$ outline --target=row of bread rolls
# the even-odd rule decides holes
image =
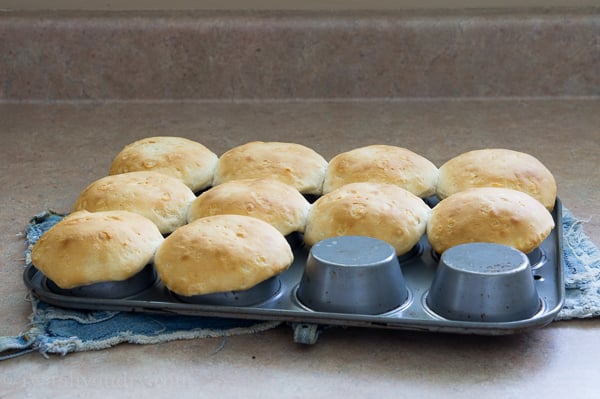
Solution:
[[[426,232],[428,241],[436,252],[442,253],[450,247],[469,242],[488,242],[509,245],[527,254],[537,247],[547,238],[554,226],[554,220],[550,212],[538,201],[527,194],[510,188],[492,187],[480,187],[468,189],[451,195],[442,200],[432,209],[420,198],[393,184],[360,182],[348,184],[320,197],[312,206],[307,218],[304,240],[310,246],[326,238],[348,235],[366,235],[386,241],[394,247],[398,256],[408,252]]]
[[[186,296],[248,289],[270,277],[278,274],[289,267],[293,260],[292,250],[284,236],[268,223],[252,217],[239,215],[222,215],[203,218],[179,228],[165,239],[156,226],[148,219],[134,212],[121,210],[96,212],[76,211],[65,217],[45,233],[32,247],[32,264],[63,290],[103,282],[128,280],[152,262],[164,285],[177,294]]]
[[[136,171],[156,171],[179,179],[194,192],[232,180],[276,175],[279,180],[294,187],[303,194],[321,194],[324,176],[328,162],[314,150],[300,144],[276,142],[252,142],[232,148],[220,157],[200,143],[182,137],[159,136],[142,139],[125,146],[114,158],[108,174],[113,175]]]
[[[129,144],[115,157],[108,176],[93,183],[82,191],[73,208],[74,213],[64,220],[65,224],[87,224],[53,240],[44,238],[33,248],[32,261],[41,271],[63,288],[123,278],[117,262],[124,247],[139,254],[137,267],[142,268],[148,261],[147,241],[155,244],[155,265],[161,278],[170,289],[182,296],[248,288],[291,265],[291,251],[283,235],[296,231],[304,232],[305,243],[311,245],[327,237],[342,235],[368,235],[388,241],[400,255],[413,247],[426,231],[434,249],[440,252],[460,241],[489,240],[508,244],[527,252],[541,243],[554,225],[548,210],[554,203],[557,188],[552,176],[539,161],[529,155],[507,150],[484,150],[467,153],[449,161],[438,170],[430,161],[406,149],[390,146],[368,146],[338,155],[328,163],[316,152],[298,144],[253,142],[235,148],[218,157],[201,144],[186,139],[170,137],[153,137]],[[111,211],[129,211],[142,215],[155,224],[158,234],[172,233],[163,243],[152,229],[121,239],[103,222],[90,221],[94,216],[86,211],[100,212],[100,218],[112,218]],[[58,260],[53,259],[53,249],[68,247],[68,242],[80,240],[74,255],[65,250]],[[432,211],[421,198],[437,193],[443,200]],[[112,261],[113,267],[92,267],[88,277],[78,272],[88,264],[100,265]],[[301,194],[322,194],[312,206]],[[466,189],[470,186],[487,185],[494,187],[486,192]],[[197,197],[194,192],[214,186]],[[544,203],[534,200],[531,193],[543,198]],[[460,157],[471,158],[466,167]],[[456,176],[468,172],[469,179]],[[463,198],[454,193],[464,191]],[[132,218],[133,225],[141,224]],[[114,258],[103,256],[104,251]]]
[[[346,184],[365,181],[395,184],[422,198],[435,194],[442,199],[454,193],[473,187],[503,187],[525,192],[540,201],[547,209],[552,210],[556,198],[557,186],[552,174],[537,158],[522,152],[498,148],[469,151],[452,158],[439,168],[422,156],[402,147],[386,145],[369,145],[338,154],[328,162],[318,153],[307,147],[296,143],[266,142],[254,141],[232,148],[219,157],[202,144],[185,138],[162,136],[142,139],[128,145],[114,158],[109,171],[109,176],[134,171],[156,171],[179,179],[194,192],[233,180],[270,176],[294,187],[302,194],[326,194]]]

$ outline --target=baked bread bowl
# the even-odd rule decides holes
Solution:
[[[470,151],[459,155],[449,160],[440,167],[437,188],[437,195],[442,199],[458,192],[477,187],[500,187],[513,189],[524,192],[538,200],[549,210],[553,209],[557,194],[557,184],[551,172],[536,158],[529,154],[513,150],[498,148],[490,148]]]
[[[232,180],[214,187],[204,192],[191,203],[188,213],[188,222],[204,217],[222,214],[234,214],[250,216],[260,219],[272,225],[284,235],[296,232],[303,232],[305,227],[307,215],[311,204],[294,188],[274,178],[269,177],[250,179]]]
[[[103,177],[93,182],[80,193],[73,206],[73,211],[84,210],[92,212],[111,210],[127,210],[145,216],[157,225],[162,234],[170,233],[187,222],[187,215],[190,204],[196,197],[190,188],[178,179],[155,171],[139,171]]]
[[[294,143],[253,141],[233,148],[221,155],[215,171],[213,185],[218,185],[233,180],[252,178],[273,177],[295,188],[303,194],[321,195],[323,182],[327,166],[327,161],[315,151],[303,145]]]
[[[263,221],[252,217],[240,215],[217,215],[198,219],[178,229],[170,235],[158,249],[155,258],[155,267],[161,279],[167,288],[178,295],[187,296],[202,295],[221,292],[246,290],[287,269],[293,261],[292,251],[284,236],[274,227]]]
[[[461,244],[473,242],[483,242],[501,244],[513,247],[525,253],[529,253],[540,245],[550,233],[554,226],[554,221],[550,212],[537,200],[525,193],[512,189],[492,187],[470,189],[453,194],[440,202],[433,208],[427,227],[427,237],[434,250],[441,255],[448,248]]]
[[[142,216],[132,212],[116,210],[92,213],[85,211],[74,212],[64,218],[51,228],[33,245],[31,256],[33,265],[60,288],[67,289],[103,282],[122,281],[135,275],[151,262],[157,249],[162,243],[164,238],[154,223]]]
[[[363,182],[348,184],[320,197],[312,206],[308,216],[304,237],[305,244],[311,246],[324,239],[339,236],[367,236],[384,240],[394,247],[397,255],[402,255],[415,246],[425,232],[427,222],[429,218],[430,209],[423,200],[406,190],[392,184]]]
[[[109,175],[138,171],[153,171],[165,174],[179,179],[194,192],[198,192],[212,184],[213,176],[218,159],[217,155],[203,145],[195,141],[181,137],[171,136],[157,136],[142,139],[129,144],[122,149],[114,158],[109,170]]]
[[[346,184],[358,182],[373,182],[394,184],[409,191],[417,196],[424,198],[435,194],[438,176],[438,168],[431,162],[425,158],[405,148],[387,145],[369,145],[338,154],[330,160],[324,181],[323,192],[328,193]]]

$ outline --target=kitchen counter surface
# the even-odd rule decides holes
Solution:
[[[562,203],[585,223],[585,231],[596,244],[600,244],[600,100],[596,98],[531,99],[387,101],[381,100],[250,102],[214,102],[0,103],[0,187],[0,262],[0,335],[14,335],[27,329],[30,306],[22,279],[24,242],[22,234],[30,217],[47,208],[66,213],[80,191],[92,181],[106,175],[112,158],[125,145],[144,136],[177,135],[197,140],[219,154],[232,147],[253,140],[293,141],[310,146],[328,159],[340,152],[366,144],[383,143],[407,147],[439,165],[461,152],[482,147],[505,147],[528,152],[539,158],[556,176]],[[588,398],[597,396],[600,320],[558,321],[544,328],[513,336],[487,337],[351,328],[326,329],[315,346],[294,344],[290,327],[284,326],[252,335],[179,341],[155,345],[122,345],[103,351],[44,356],[34,353],[0,363],[0,397],[133,397],[149,396],[270,398],[275,397],[501,397],[505,398],[550,397]]]

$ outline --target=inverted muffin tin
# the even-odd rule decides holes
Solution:
[[[158,278],[151,264],[129,281],[118,283],[103,283],[66,290],[57,287],[31,264],[24,271],[24,284],[41,300],[60,307],[91,310],[110,310],[281,321],[291,323],[296,343],[315,343],[322,326],[332,325],[486,335],[512,334],[548,325],[563,306],[565,292],[564,287],[561,226],[561,204],[558,198],[552,214],[556,225],[544,243],[521,259],[518,254],[503,254],[503,248],[497,254],[510,257],[508,261],[498,260],[498,264],[504,263],[504,270],[495,270],[494,252],[485,253],[480,262],[472,257],[462,266],[460,250],[449,262],[432,251],[425,235],[409,253],[399,257],[389,256],[389,250],[378,241],[344,239],[342,244],[336,242],[314,245],[312,254],[303,244],[301,236],[296,234],[287,237],[294,251],[294,261],[289,269],[249,290],[188,297],[182,297],[170,292]],[[462,301],[471,305],[480,298],[495,296],[509,297],[512,302],[491,304],[482,299],[480,309],[454,309]],[[509,293],[491,294],[494,284],[501,286],[516,285]],[[504,280],[499,283],[484,279],[503,275]],[[507,279],[506,274],[520,275],[521,281]],[[506,313],[497,318],[498,309],[503,307]],[[474,274],[465,278],[456,274],[462,272]],[[384,295],[395,286],[399,287],[399,291]],[[348,256],[347,248],[354,248],[356,253]],[[365,296],[372,289],[376,297]],[[322,244],[329,244],[328,248],[318,248]],[[430,295],[432,289],[442,291]]]

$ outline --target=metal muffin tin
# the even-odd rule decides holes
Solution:
[[[428,306],[428,294],[437,271],[440,258],[431,248],[425,235],[411,251],[398,259],[407,290],[406,300],[399,306],[378,314],[369,314],[352,311],[329,310],[326,306],[317,311],[309,307],[299,299],[298,288],[302,280],[310,252],[302,243],[302,237],[295,234],[287,237],[294,251],[294,261],[290,268],[259,287],[248,292],[232,292],[205,296],[181,298],[167,290],[150,266],[142,278],[134,277],[141,290],[124,291],[124,296],[119,297],[119,286],[110,284],[91,287],[91,291],[69,290],[60,290],[31,264],[24,271],[24,282],[34,295],[53,305],[67,308],[91,310],[113,310],[137,312],[171,314],[279,321],[290,323],[294,330],[295,342],[311,344],[316,342],[323,326],[347,326],[485,335],[501,335],[518,333],[529,329],[542,327],[552,322],[564,303],[565,290],[564,286],[561,225],[562,206],[558,199],[552,213],[556,226],[547,238],[538,248],[528,255],[529,267],[540,302],[539,309],[530,317],[510,321],[466,320],[454,320],[440,316]]]

